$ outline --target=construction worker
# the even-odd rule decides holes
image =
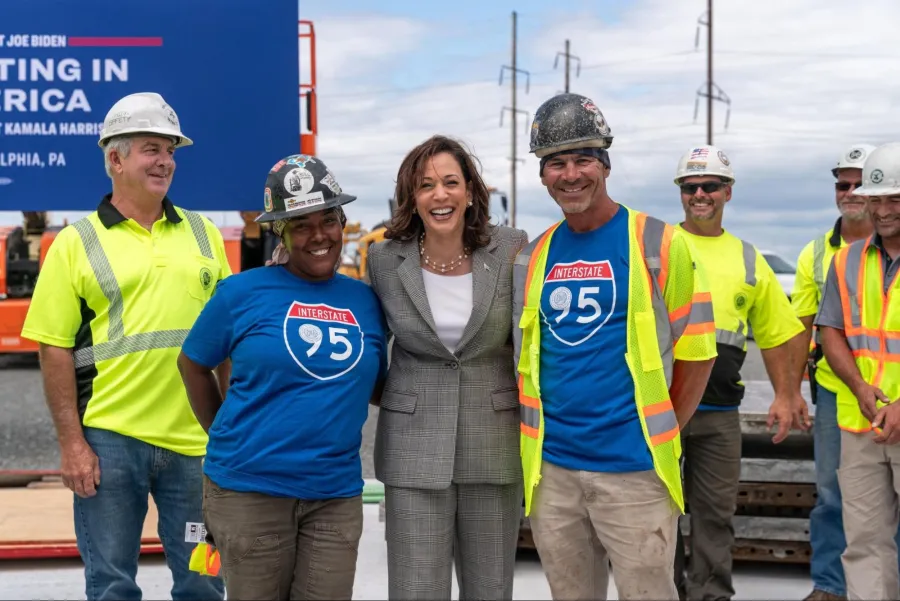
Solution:
[[[707,277],[714,310],[717,358],[697,412],[682,431],[684,483],[690,522],[690,561],[685,565],[683,549],[677,554],[675,577],[683,597],[699,600],[729,599],[735,594],[732,579],[733,516],[736,510],[741,465],[742,437],[739,409],[745,390],[740,374],[747,352],[747,339],[750,323],[775,393],[768,419],[770,426],[778,421],[778,431],[773,439],[777,444],[787,436],[792,424],[801,428],[806,404],[793,382],[790,341],[802,333],[803,326],[790,310],[790,304],[772,269],[754,246],[725,230],[722,225],[725,207],[731,198],[735,178],[731,161],[721,149],[707,144],[687,150],[678,161],[674,182],[679,188],[685,219],[676,228],[688,237]]]
[[[210,538],[219,551],[229,599],[351,599],[363,522],[361,443],[370,400],[380,391],[387,365],[384,317],[376,294],[365,283],[334,272],[342,257],[344,206],[357,198],[344,192],[319,156],[295,155],[279,160],[268,174],[264,191],[265,210],[257,222],[271,224],[290,255],[286,264],[248,270],[223,281],[187,336],[178,363],[195,415],[209,434],[208,452],[204,465],[204,518]],[[212,370],[230,357],[232,384],[224,398],[216,384]],[[291,183],[297,179],[303,184],[292,189]]]
[[[608,555],[620,599],[678,599],[673,577],[677,522],[683,510],[679,431],[690,419],[706,386],[716,353],[712,304],[687,237],[664,222],[615,202],[607,191],[613,135],[599,108],[588,98],[574,93],[552,96],[537,109],[531,132],[530,149],[540,160],[540,180],[565,217],[526,246],[516,258],[513,274],[513,329],[519,383],[525,510],[554,599],[607,599]]]
[[[817,332],[813,353],[797,353],[795,368],[798,384],[804,371],[808,370],[811,396],[816,408],[813,427],[817,498],[815,506],[810,513],[810,574],[814,588],[804,601],[837,601],[846,598],[846,587],[841,557],[846,546],[841,509],[841,492],[838,481],[841,436],[837,420],[837,392],[845,386],[834,373],[823,355],[820,338]],[[835,201],[840,214],[832,229],[807,244],[799,255],[796,275],[791,297],[792,307],[806,328],[800,347],[809,349],[815,315],[819,309],[825,285],[825,278],[835,253],[850,243],[867,238],[872,234],[873,228],[864,197],[852,193],[862,184],[862,171],[865,160],[876,147],[866,144],[854,144],[842,152],[832,172],[835,179]]]
[[[900,579],[896,538],[900,491],[900,402],[900,305],[896,282],[900,259],[900,143],[889,143],[874,149],[865,160],[861,187],[854,189],[854,195],[865,197],[875,233],[839,250],[830,264],[820,309],[815,320],[828,364],[845,386],[837,389],[837,419],[841,432],[841,451],[838,477],[842,498],[842,513],[846,544],[842,557],[848,598],[856,600],[900,599]]]
[[[189,531],[202,531],[202,459],[208,438],[191,410],[176,364],[182,341],[213,292],[217,282],[231,274],[220,232],[207,218],[175,206],[167,196],[175,168],[174,153],[193,142],[182,133],[177,115],[158,93],[137,93],[122,98],[107,112],[99,142],[112,188],[93,213],[60,231],[46,256],[21,334],[40,343],[40,358],[45,392],[60,444],[62,482],[74,492],[74,520],[77,545],[85,566],[87,600],[141,598],[135,578],[150,493],[159,515],[158,531],[174,581],[172,599],[223,599],[225,589],[221,580],[189,571],[189,557],[196,541],[187,540]],[[219,383],[227,385],[227,366],[221,367]]]

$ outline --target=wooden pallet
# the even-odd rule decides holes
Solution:
[[[64,487],[57,476],[42,476],[30,480],[26,486],[0,486],[0,559],[32,559],[58,557],[78,557],[74,527],[72,492]],[[157,512],[153,499],[149,498],[147,515],[142,533],[141,553],[162,553],[162,548],[157,532]]]

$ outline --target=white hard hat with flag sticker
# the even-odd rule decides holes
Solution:
[[[733,184],[735,180],[731,162],[723,150],[711,145],[692,147],[679,160],[674,181],[676,185],[680,185],[683,178],[692,176],[713,175],[725,179],[729,184]]]

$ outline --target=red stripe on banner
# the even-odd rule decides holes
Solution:
[[[163,41],[162,37],[69,37],[66,44],[70,47],[159,47],[163,45]]]

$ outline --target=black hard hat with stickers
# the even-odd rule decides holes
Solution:
[[[565,93],[554,96],[543,103],[536,111],[530,135],[530,151],[538,158],[568,150],[588,148],[606,149],[612,145],[613,137],[609,126],[599,109],[590,98],[577,94]]]
[[[268,222],[291,219],[299,216],[340,206],[356,200],[356,196],[345,194],[332,174],[322,160],[315,156],[299,154],[284,158],[274,165],[267,176],[264,193],[264,213],[257,218],[256,222]]]

